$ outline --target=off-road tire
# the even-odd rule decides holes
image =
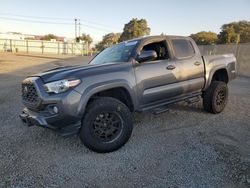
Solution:
[[[131,113],[128,107],[124,104],[118,100],[110,97],[102,97],[93,100],[87,107],[86,112],[82,120],[82,126],[80,132],[80,138],[84,145],[93,151],[103,153],[107,152],[111,152],[120,148],[127,142],[130,137],[132,133],[133,126]],[[111,137],[112,133],[114,138]]]
[[[222,112],[224,109],[227,103],[228,97],[228,88],[226,83],[225,82],[217,81],[212,81],[210,86],[209,87],[205,92],[204,90],[203,99],[203,106],[205,111],[216,114]]]

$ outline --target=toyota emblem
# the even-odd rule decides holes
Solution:
[[[26,86],[23,88],[24,94],[27,94],[28,92],[28,87]]]

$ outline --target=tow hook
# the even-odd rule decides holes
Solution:
[[[24,112],[22,112],[19,116],[23,123],[28,126],[32,126],[33,125],[30,120],[29,117],[29,115]]]

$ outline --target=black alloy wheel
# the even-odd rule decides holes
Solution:
[[[92,131],[91,131],[94,136],[101,141],[105,142],[109,142],[115,139],[120,135],[123,125],[123,123],[121,118],[119,114],[115,112],[104,112],[106,113],[101,113],[97,115],[93,122],[92,129]]]

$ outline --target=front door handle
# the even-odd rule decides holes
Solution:
[[[174,65],[170,65],[166,67],[166,69],[171,70],[175,69],[176,67]]]
[[[194,63],[194,65],[199,66],[201,63],[197,61],[197,62]]]

